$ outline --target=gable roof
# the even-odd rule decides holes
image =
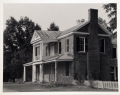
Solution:
[[[60,33],[60,31],[50,31],[40,30],[36,30],[36,31],[40,37],[41,39],[48,38],[57,38]]]
[[[62,36],[71,32],[77,31],[76,30],[81,28],[89,23],[89,21],[87,21],[82,23],[81,23],[66,30],[62,32],[59,36]],[[81,32],[82,32],[82,31],[81,30]]]
[[[49,39],[49,43],[51,39],[51,41],[57,41],[57,38],[62,36],[66,34],[68,34],[72,32],[75,32],[80,29],[89,24],[89,21],[85,21],[87,22],[84,22],[72,27],[73,28],[70,28],[64,31],[53,31],[39,30],[35,30],[35,33],[33,34],[37,33],[40,37],[40,39],[45,41],[46,43]],[[104,31],[103,32],[104,32],[106,32],[102,34],[110,35],[112,34],[112,33],[108,31],[105,27],[98,23],[98,27],[102,28],[100,29]],[[83,33],[83,31],[78,31],[81,33]],[[33,37],[31,41],[32,43],[33,39]],[[102,32],[100,33],[99,34],[103,33]],[[88,31],[87,30],[87,32],[88,32]]]
[[[54,41],[57,40],[57,37],[59,36],[60,33],[60,31],[46,31],[46,30],[35,30],[31,42],[31,43],[34,42],[36,40],[37,41],[37,40],[41,40],[47,42],[47,40]],[[39,39],[35,39],[35,35],[37,34],[37,35],[39,35]],[[48,39],[46,40],[46,39]]]

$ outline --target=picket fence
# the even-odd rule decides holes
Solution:
[[[93,86],[96,88],[109,89],[116,89],[117,91],[118,87],[118,82],[116,81],[92,81]]]

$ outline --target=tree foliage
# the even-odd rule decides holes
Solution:
[[[41,30],[41,27],[37,24],[36,24],[31,20],[27,17],[22,18],[18,21],[13,17],[9,17],[11,18],[6,21],[6,29],[4,31],[4,41],[3,45],[4,49],[4,67],[3,69],[4,73],[8,73],[11,79],[23,77],[22,76],[23,67],[22,64],[26,64],[24,63],[28,62],[32,61],[32,44],[31,46],[30,41],[32,37],[34,30]],[[4,77],[5,78],[6,78],[5,74]]]
[[[111,32],[111,29],[106,22],[106,20],[105,20],[100,17],[98,19],[98,23],[102,25],[104,27]]]
[[[103,7],[108,14],[108,16],[110,19],[109,23],[110,25],[111,30],[113,30],[117,29],[117,4],[115,3],[110,3],[108,4],[104,4]]]
[[[51,22],[49,29],[48,27],[48,31],[59,31],[59,27],[55,25],[54,21],[52,24]]]

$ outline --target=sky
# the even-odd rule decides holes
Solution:
[[[108,22],[109,20],[105,11],[102,6],[103,6],[103,3],[70,3],[66,3],[60,4],[62,3],[56,4],[52,4],[34,3],[4,3],[3,6],[3,29],[5,29],[6,25],[5,26],[6,20],[10,19],[11,16],[15,18],[16,20],[20,20],[21,17],[25,17],[26,16],[34,22],[41,26],[42,30],[47,30],[52,22],[53,22],[58,26],[59,26],[60,31],[66,30],[67,29],[73,26],[77,25],[77,24],[76,20],[85,19],[86,22],[88,19],[88,11],[90,8],[97,9],[98,9],[98,17],[100,17],[104,19]]]

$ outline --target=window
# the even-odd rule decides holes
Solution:
[[[40,54],[40,47],[35,47],[35,56],[39,56]]]
[[[61,54],[61,42],[59,42],[59,54]]]
[[[116,58],[116,48],[113,48],[113,58]]]
[[[105,40],[104,39],[100,39],[100,52],[105,52]]]
[[[65,64],[66,70],[66,76],[69,76],[69,63],[67,63]]]
[[[48,56],[48,46],[46,46],[46,56]]]
[[[77,51],[84,52],[85,52],[85,46],[87,47],[87,44],[85,45],[85,38],[83,37],[77,37]],[[86,42],[87,42],[87,41],[86,40]],[[86,49],[87,49],[88,48],[86,48]]]
[[[69,39],[67,39],[66,42],[66,52],[69,52]]]
[[[50,55],[52,55],[52,57],[55,53],[54,48],[54,44],[50,44]]]

